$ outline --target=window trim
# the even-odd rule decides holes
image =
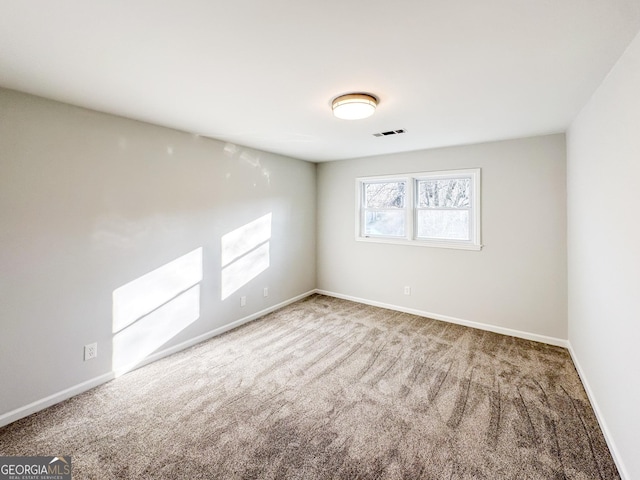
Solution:
[[[362,242],[379,243],[470,250],[478,251],[482,249],[481,236],[481,169],[477,168],[452,170],[424,172],[362,177],[356,178],[355,186],[356,192],[355,213],[356,217],[355,228],[355,239]],[[424,179],[466,177],[471,177],[470,214],[470,240],[442,240],[417,238],[416,225],[418,212],[417,201],[417,182]],[[365,190],[362,186],[366,183],[383,182],[390,181],[406,181],[405,208],[405,236],[401,237],[363,235],[364,229],[364,200]]]

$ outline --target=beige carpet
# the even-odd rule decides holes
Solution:
[[[146,478],[161,479],[615,479],[619,477],[567,350],[532,342],[327,297],[315,295],[246,325],[131,373],[91,391],[0,429],[0,455],[72,455],[74,479]]]

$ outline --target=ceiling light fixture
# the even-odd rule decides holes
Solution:
[[[378,102],[377,98],[369,94],[361,93],[349,93],[351,94],[342,95],[334,99],[332,103],[332,107],[333,113],[337,118],[351,120],[367,118],[374,113]]]

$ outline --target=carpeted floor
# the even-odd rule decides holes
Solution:
[[[314,295],[244,326],[138,370],[81,395],[0,429],[0,455],[72,455],[74,479],[146,478],[157,479],[615,479],[619,476],[567,350],[559,348],[332,298]]]

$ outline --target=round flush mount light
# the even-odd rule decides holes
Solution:
[[[351,93],[349,94],[341,95],[333,100],[332,105],[333,113],[337,118],[351,120],[367,118],[374,113],[378,102],[377,98],[369,94],[361,93]]]

